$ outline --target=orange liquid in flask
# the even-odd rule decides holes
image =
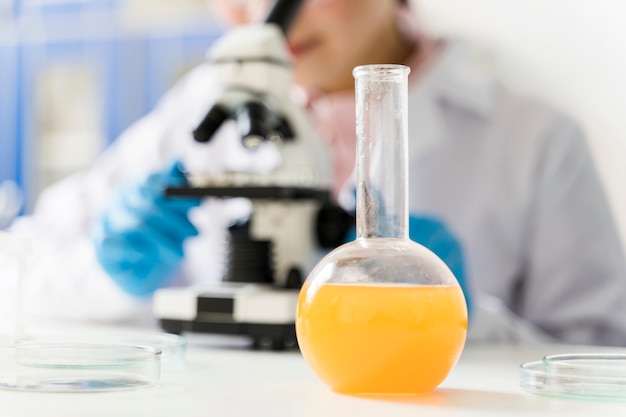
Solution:
[[[459,358],[465,342],[468,321],[464,296],[459,286],[441,286],[390,284],[331,284],[325,283],[315,293],[306,285],[300,293],[297,317],[298,338],[303,355],[316,374],[337,393],[424,393],[432,391],[444,380]]]

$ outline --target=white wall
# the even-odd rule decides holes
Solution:
[[[474,41],[488,52],[494,66],[512,85],[562,108],[580,121],[587,131],[596,160],[618,219],[622,235],[626,238],[626,1],[620,0],[412,0],[422,16],[424,24],[431,33],[447,35],[457,35]]]

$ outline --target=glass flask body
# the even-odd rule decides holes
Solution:
[[[368,65],[355,68],[357,127],[357,206],[356,239],[339,247],[324,257],[310,273],[300,293],[296,318],[297,337],[303,356],[318,377],[336,392],[352,394],[416,394],[430,392],[444,380],[457,361],[464,346],[467,330],[467,310],[463,293],[456,279],[444,262],[428,249],[410,240],[408,230],[408,150],[407,123],[408,67],[397,65]]]

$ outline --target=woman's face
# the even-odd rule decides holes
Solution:
[[[332,92],[352,89],[354,85],[352,70],[355,66],[374,63],[400,63],[409,55],[409,46],[402,38],[397,26],[397,16],[398,0],[306,0],[288,35],[288,44],[294,59],[294,80],[299,85],[324,92]],[[256,15],[250,14],[251,19],[264,15],[258,11],[263,6],[268,7],[271,2],[264,0],[247,0],[249,10],[255,10]],[[232,4],[243,3],[240,1],[226,0]]]
[[[397,26],[397,14],[398,0],[307,0],[288,36],[288,42],[294,58],[294,76],[296,83],[328,92],[352,89],[354,85],[352,70],[355,66],[374,63],[400,63],[408,56],[408,46],[402,39]]]

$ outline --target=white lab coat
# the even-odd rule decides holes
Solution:
[[[618,234],[582,133],[570,120],[538,103],[515,95],[495,82],[472,58],[464,46],[449,46],[409,94],[410,174],[410,212],[439,217],[460,240],[465,254],[468,279],[474,295],[470,340],[534,340],[554,337],[568,342],[626,345],[626,263]],[[190,134],[206,112],[217,91],[204,64],[195,69],[162,98],[155,110],[129,128],[87,171],[78,173],[43,192],[33,216],[19,220],[14,229],[33,234],[39,258],[31,277],[33,291],[46,295],[40,307],[50,312],[103,320],[125,320],[149,309],[149,300],[136,300],[120,291],[98,266],[88,236],[89,229],[112,192],[122,181],[157,170],[174,157],[185,158],[198,149]],[[175,285],[201,285],[219,280],[223,269],[224,242],[229,213],[223,207],[227,202],[208,201],[190,215],[201,235],[186,242],[184,264]],[[242,167],[241,161],[208,152],[207,164]],[[353,189],[349,182],[343,190]]]
[[[572,121],[538,103],[514,94],[498,84],[470,58],[472,52],[458,45],[443,56],[421,85],[423,91],[414,90],[410,100],[413,116],[408,132],[420,132],[411,136],[413,150],[410,161],[410,204],[412,211],[440,217],[460,239],[465,253],[470,282],[477,295],[477,312],[471,336],[479,338],[527,338],[538,331],[568,342],[626,345],[626,264],[619,234],[583,134]]]

